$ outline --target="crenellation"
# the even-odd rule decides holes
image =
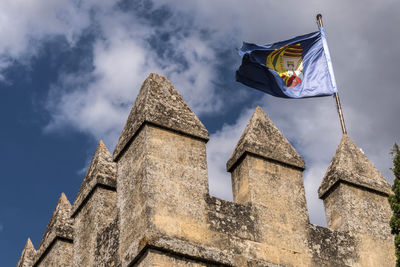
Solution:
[[[179,237],[183,235],[197,234],[194,230],[202,225],[205,206],[204,197],[208,191],[205,151],[205,144],[201,141],[197,140],[158,128],[146,125],[138,136],[138,143],[134,140],[135,146],[130,147],[117,162],[125,166],[118,169],[118,176],[119,200],[121,223],[121,251],[123,255],[129,245],[129,240],[135,240],[146,232],[158,232]],[[143,147],[147,148],[143,156],[137,158],[136,153],[143,153]],[[174,227],[179,224],[181,228]],[[193,164],[194,160],[198,163]]]
[[[382,175],[368,159],[359,147],[357,147],[347,134],[344,134],[327,171],[318,191],[319,197],[324,200],[327,196],[325,196],[337,183],[344,182],[363,188],[381,193],[387,196],[392,193],[390,185]]]
[[[364,266],[376,266],[379,264],[383,266],[390,266],[395,260],[393,237],[390,230],[389,221],[392,214],[387,198],[391,191],[390,185],[362,152],[347,135],[344,135],[332,160],[319,189],[319,195],[324,201],[326,215],[328,226],[334,230],[341,231],[348,231],[355,235],[358,241],[357,247],[359,258],[358,263]],[[371,249],[375,252],[371,254]]]
[[[231,174],[234,202],[209,196],[206,153],[206,143],[210,137],[207,130],[166,77],[152,73],[143,84],[112,156],[101,140],[98,146],[72,207],[63,193],[36,252],[29,238],[16,267],[29,266],[197,266],[283,267],[296,266],[393,266],[395,261],[393,240],[389,226],[391,211],[386,198],[391,192],[389,183],[385,179],[347,135],[343,137],[329,167],[318,192],[324,203],[329,228],[310,224],[305,195],[302,173],[305,169],[304,161],[291,144],[262,110],[257,107],[227,163],[226,168]]]
[[[17,264],[17,267],[29,267],[33,265],[34,258],[36,253],[36,251],[29,237],[28,239],[21,254],[21,256]]]
[[[73,228],[74,220],[70,217],[71,213],[71,205],[64,193],[62,193],[44,234],[41,240],[33,262],[33,267],[50,266],[72,266],[71,262],[72,260],[73,234]]]
[[[79,210],[85,203],[90,196],[96,188],[98,186],[111,190],[116,191],[116,164],[114,163],[111,155],[104,143],[100,141],[82,183],[80,188],[76,196],[72,209],[72,217],[75,217]]]
[[[272,122],[264,113],[261,108],[257,107],[242,135],[232,155],[227,164],[227,169],[231,172],[234,201],[238,203],[253,206],[257,217],[255,231],[259,232],[260,239],[258,242],[277,247],[276,251],[264,258],[269,261],[289,265],[299,262],[304,265],[308,264],[307,256],[308,248],[305,242],[307,235],[307,227],[309,223],[302,173],[305,166],[304,162],[300,156]],[[235,162],[236,158],[241,160]]]
[[[130,114],[114,151],[114,159],[117,159],[144,123],[148,123],[195,137],[208,142],[209,136],[208,132],[200,121],[166,77],[152,72],[145,81],[144,81],[135,103]]]
[[[246,127],[226,165],[227,171],[231,172],[236,163],[242,159],[245,154],[253,154],[262,157],[266,159],[285,164],[304,170],[305,166],[304,160],[301,157],[284,136],[266,115],[258,105]]]
[[[93,266],[96,260],[97,236],[110,222],[112,222],[117,214],[116,205],[116,171],[117,167],[113,160],[111,155],[104,143],[100,141],[87,172],[84,178],[81,186],[78,192],[73,206],[71,216],[75,219],[74,230],[75,235],[74,244],[74,256],[73,258],[74,266]]]
[[[383,266],[391,266],[395,259],[393,237],[390,231],[389,222],[391,215],[391,211],[387,201],[387,197],[361,188],[348,183],[340,183],[329,195],[324,201],[328,225],[333,229],[343,232],[344,231],[350,232],[355,235],[358,241],[358,249],[359,259],[363,264],[362,266],[375,266],[379,263]],[[369,253],[372,249],[374,253]]]

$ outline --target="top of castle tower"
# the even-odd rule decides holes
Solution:
[[[73,219],[70,219],[71,205],[64,193],[62,193],[59,199],[56,207],[48,224],[45,232],[41,240],[39,246],[39,250],[42,247],[50,244],[52,239],[57,236],[62,237],[68,239],[72,239],[73,231]]]
[[[274,124],[266,115],[260,107],[258,106],[252,116],[227,163],[227,170],[230,171],[237,161],[241,158],[244,153],[251,153],[269,159],[290,165],[304,170],[305,166],[304,160],[301,157],[285,137]]]
[[[209,135],[205,127],[185,102],[181,96],[174,87],[167,79],[166,77],[155,73],[151,73],[142,85],[140,91],[129,116],[120,137],[113,154],[115,160],[117,159],[125,147],[140,128],[142,124],[146,122],[202,139],[208,141]]]
[[[370,189],[386,194],[391,194],[391,186],[382,175],[368,159],[365,155],[346,134],[344,134],[327,171],[319,188],[318,193],[320,198],[323,199],[326,194],[335,184],[341,180],[352,184]]]
[[[103,142],[100,140],[95,153],[89,166],[80,188],[76,196],[72,209],[72,216],[74,216],[84,201],[89,195],[90,193],[97,184],[103,185],[107,187],[114,188],[116,187],[116,165],[113,161],[112,156]]]
[[[28,238],[25,246],[24,249],[31,249],[35,250],[35,249],[32,243],[30,238]]]
[[[17,264],[17,267],[19,267],[32,266],[32,265],[36,251],[30,239],[31,238],[28,238],[20,258]]]

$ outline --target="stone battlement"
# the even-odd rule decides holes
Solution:
[[[169,81],[163,76],[152,73],[144,82],[113,153],[109,152],[104,144],[100,142],[73,204],[62,194],[37,250],[29,239],[16,266],[244,266],[393,266],[395,262],[393,238],[390,232],[389,221],[392,214],[387,199],[391,191],[391,186],[348,136],[344,135],[323,180],[318,193],[324,204],[329,228],[316,226],[309,223],[302,173],[305,168],[304,161],[294,148],[261,109],[257,107],[227,163],[227,171],[231,173],[234,202],[229,202],[209,195],[206,154],[206,144],[209,138],[208,131]]]

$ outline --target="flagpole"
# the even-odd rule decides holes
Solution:
[[[319,14],[316,16],[317,22],[317,24],[322,35],[323,40],[323,44],[324,50],[328,65],[329,72],[331,77],[331,81],[334,88],[336,89],[336,83],[331,60],[328,46],[325,38],[325,34],[323,28],[322,16],[323,15]],[[337,110],[338,112],[342,130],[343,134],[347,134],[344,118],[342,110],[339,96],[338,92],[335,92],[334,95],[333,95],[336,101]]]

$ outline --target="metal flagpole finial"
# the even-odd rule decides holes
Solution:
[[[317,14],[317,16],[316,17],[318,26],[321,27],[323,26],[322,19],[322,15],[321,14]]]
[[[347,130],[345,125],[344,118],[341,106],[339,95],[336,91],[333,96],[335,98],[336,104],[337,109],[341,125],[342,131],[343,134],[347,134]],[[329,50],[327,44],[326,39],[324,39],[325,44],[324,45],[325,55],[326,53],[328,64],[331,69],[330,68],[331,79],[333,79],[332,81],[335,85],[336,87],[336,83],[333,72],[333,68],[330,59]],[[316,18],[318,27],[319,27],[321,31],[322,26],[323,28],[322,16],[321,14],[317,14]],[[326,44],[326,48],[325,46]]]

